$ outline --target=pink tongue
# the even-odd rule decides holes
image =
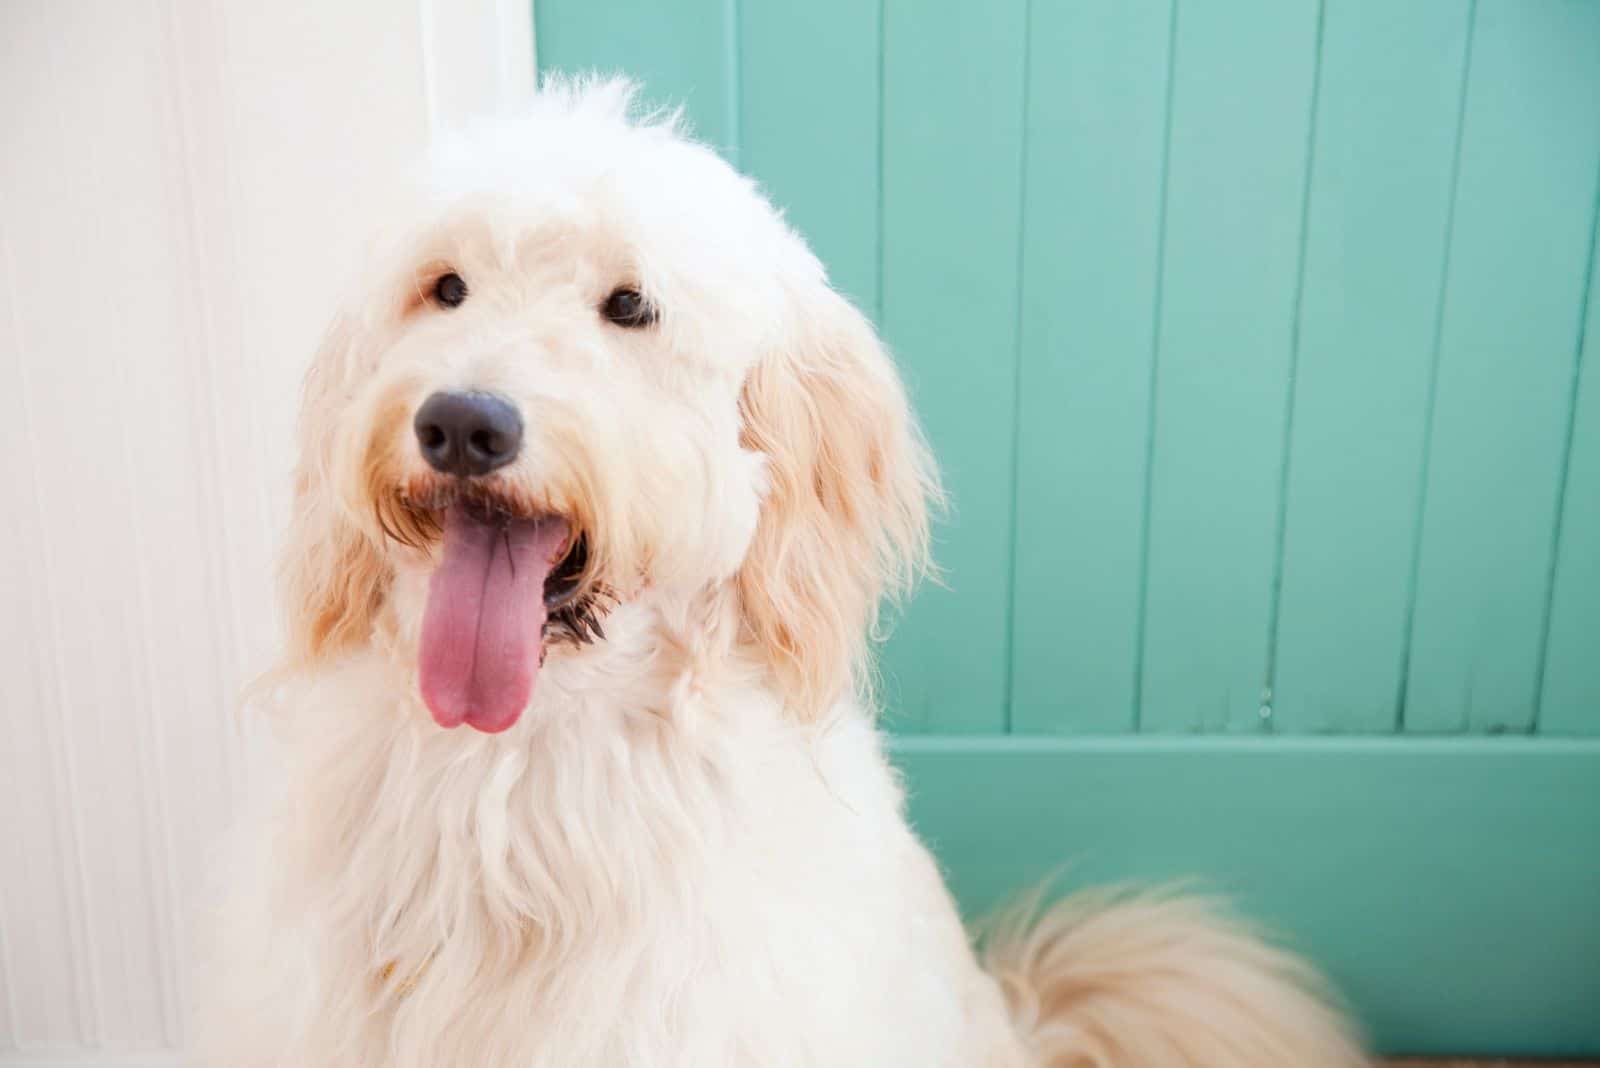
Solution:
[[[443,539],[443,558],[431,578],[422,628],[419,664],[420,690],[437,724],[450,729],[463,723],[490,734],[509,728],[527,707],[542,658],[542,630],[546,617],[543,596],[545,581],[567,539],[568,525],[561,519],[514,520],[507,525],[475,519],[459,504],[447,511]]]

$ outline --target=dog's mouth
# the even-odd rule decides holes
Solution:
[[[463,723],[491,734],[514,725],[531,699],[549,643],[565,640],[581,643],[603,636],[597,619],[604,594],[587,576],[590,557],[588,537],[564,516],[518,510],[511,501],[470,485],[438,488],[425,499],[407,498],[407,508],[424,514],[439,538],[439,559],[429,583],[419,650],[419,686],[425,702],[438,725],[452,728]]]

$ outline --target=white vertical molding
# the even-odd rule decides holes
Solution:
[[[202,668],[210,714],[204,748],[221,756],[223,796],[234,810],[251,780],[234,714],[235,697],[248,656],[241,613],[265,608],[245,601],[232,529],[235,513],[226,497],[227,457],[222,448],[222,411],[250,422],[253,460],[260,452],[253,405],[240,412],[219,391],[217,361],[224,348],[222,324],[229,309],[218,295],[237,279],[241,256],[235,207],[238,202],[234,147],[237,136],[237,104],[225,77],[232,61],[227,24],[227,1],[156,0],[162,4],[163,64],[168,73],[163,104],[170,141],[166,146],[166,168],[173,178],[171,222],[185,293],[192,298],[181,320],[181,365],[188,370],[182,390],[189,440],[205,451],[205,460],[192,465],[197,512],[212,520],[197,549],[203,564],[203,603],[213,655]],[[181,1045],[189,1003],[185,898],[173,892],[170,921],[176,940],[171,990],[182,1014],[169,1041]],[[237,480],[258,483],[253,498],[265,519],[266,479],[238,469]],[[197,871],[194,821],[187,826],[187,871]],[[172,849],[170,880],[178,888],[179,853]],[[175,812],[168,806],[165,835],[173,842]],[[212,198],[210,218],[202,208],[202,190]],[[212,163],[206,183],[200,176],[204,163]],[[205,117],[197,119],[196,107],[206,107]]]
[[[245,0],[152,0],[102,7],[103,0],[64,0],[8,14],[6,34],[27,29],[0,84],[33,100],[27,153],[0,160],[0,181],[17,183],[0,223],[0,327],[15,339],[13,517],[21,581],[7,625],[25,641],[5,655],[22,706],[0,716],[29,743],[17,833],[28,877],[6,882],[0,919],[0,1051],[0,1065],[178,1065],[179,1055],[124,1052],[126,1042],[183,1044],[190,891],[221,809],[248,769],[233,711],[233,694],[263,657],[267,556],[281,519],[273,487],[286,470],[288,385],[310,353],[300,327],[323,315],[319,294],[300,289],[305,264],[343,253],[368,189],[388,179],[429,139],[474,115],[519,104],[534,86],[533,21],[525,0],[417,0],[416,21],[396,18],[388,0],[355,0],[318,9]],[[81,381],[102,415],[98,451],[55,455],[50,435]],[[178,409],[147,442],[139,420],[153,402]],[[120,515],[101,541],[94,500]],[[49,910],[46,930],[31,923],[33,906]],[[168,583],[175,562],[192,565]]]
[[[181,1042],[177,955],[181,924],[178,920],[167,773],[161,750],[155,704],[156,655],[150,639],[153,621],[148,537],[141,520],[142,508],[129,508],[128,525],[133,539],[135,612],[129,619],[129,645],[137,651],[137,704],[143,728],[138,733],[136,769],[145,825],[145,867],[149,883],[150,935],[159,972],[161,1031],[166,1044],[175,1047]],[[120,421],[123,466],[129,486],[139,484],[127,419]],[[127,362],[116,361],[124,393],[130,394]]]
[[[148,977],[160,983],[162,948],[159,930],[128,930],[120,911],[123,904],[138,895],[133,886],[124,884],[107,893],[103,878],[106,867],[129,859],[143,868],[146,917],[155,917],[151,857],[128,839],[114,840],[100,826],[81,786],[86,781],[132,788],[142,839],[154,833],[144,803],[149,794],[139,768],[141,743],[135,740],[132,780],[121,764],[104,761],[103,739],[81,730],[66,730],[65,725],[88,711],[100,731],[117,711],[106,699],[109,693],[126,694],[135,709],[148,701],[124,667],[136,661],[137,605],[129,606],[125,594],[109,598],[99,610],[114,618],[121,640],[80,668],[67,689],[71,696],[63,695],[58,716],[46,717],[65,721],[56,730],[74,815],[79,899],[93,998],[93,1043],[99,1046],[123,1037],[123,1029],[134,1023],[129,1014],[135,978],[129,971],[129,945],[142,937],[150,945],[155,973]],[[84,216],[91,219],[107,200],[104,193],[114,187],[102,157],[103,146],[92,128],[86,132],[69,117],[81,64],[68,62],[62,54],[65,44],[79,40],[74,33],[46,35],[44,52],[50,75],[50,98],[58,107],[57,176],[68,198],[79,198],[91,206]],[[133,491],[131,459],[125,449],[121,456],[125,474],[120,487],[108,471],[82,472],[88,492],[99,494],[107,507],[128,517],[130,526],[137,524],[138,503]],[[51,615],[56,621],[57,657],[71,645],[62,639],[57,595],[50,593]],[[42,428],[27,408],[29,423],[28,439],[48,441],[52,426]],[[49,521],[44,492],[36,476],[35,491],[40,503],[42,527]],[[84,611],[80,590],[63,601],[70,610]],[[117,438],[126,423],[118,417],[116,427],[100,427],[109,439]],[[47,575],[55,575],[62,558],[47,556]],[[51,502],[59,521],[65,518],[59,491]],[[113,366],[96,376],[117,375],[124,361],[111,360]],[[54,470],[32,454],[34,472]],[[50,356],[83,358],[84,352],[64,353],[57,349]],[[104,13],[79,10],[74,18],[97,17]],[[59,380],[46,397],[59,402]],[[108,441],[108,467],[119,462]],[[91,885],[87,872],[95,868],[102,876]],[[117,236],[107,235],[108,248],[115,254]],[[108,985],[103,972],[108,965],[114,980]],[[139,567],[129,567],[136,587]],[[88,842],[95,841],[96,852],[86,852]],[[76,566],[70,557],[65,564],[69,570]],[[129,551],[125,542],[119,545],[120,553]],[[59,346],[60,336],[50,338]]]
[[[52,801],[50,812],[62,865],[58,871],[67,920],[68,950],[72,962],[74,1011],[80,1041],[87,1046],[99,1046],[103,1030],[98,970],[89,947],[95,937],[89,909],[83,849],[82,804],[59,713],[68,707],[61,659],[62,631],[52,577],[56,574],[39,480],[41,469],[36,447],[36,423],[31,410],[26,337],[20,321],[16,274],[9,241],[0,240],[0,269],[4,272],[7,298],[18,361],[17,375],[20,388],[17,401],[23,417],[23,438],[28,444],[27,467],[39,565],[38,584],[48,621],[50,685],[55,707],[39,717],[51,756]]]
[[[427,132],[430,142],[440,134],[440,96],[438,74],[438,25],[435,15],[435,0],[417,0],[417,14],[420,44],[420,70],[422,91],[426,106]]]
[[[53,544],[41,485],[33,386],[29,375],[31,351],[22,308],[8,220],[0,222],[0,265],[15,361],[16,414],[21,424],[20,440],[25,450],[22,464],[32,522],[26,525],[22,554],[35,568],[26,581],[25,600],[45,655],[48,694],[38,695],[47,703],[33,725],[44,743],[49,799],[45,802],[59,865],[54,865],[66,945],[57,947],[70,970],[70,1003],[77,1039],[85,1045],[97,1045],[103,1034],[99,977],[93,952],[94,930],[88,907],[81,797],[60,713],[68,707],[66,673],[62,658],[62,631],[52,555]],[[56,93],[58,78],[49,57],[36,55],[24,75],[43,87],[40,96],[55,106],[55,124],[63,125]],[[14,188],[6,193],[8,199],[17,196]],[[58,977],[40,976],[45,983]]]
[[[133,611],[123,610],[124,638],[135,666],[129,697],[143,729],[136,730],[134,773],[144,833],[142,858],[147,887],[148,925],[145,935],[150,940],[158,987],[157,1007],[160,1032],[168,1047],[181,1042],[176,952],[180,927],[176,919],[176,892],[172,869],[171,830],[166,776],[155,712],[155,651],[150,638],[153,625],[149,542],[144,510],[135,503],[127,509],[126,528],[131,539]],[[121,464],[126,485],[141,485],[128,418],[117,419]],[[112,360],[112,367],[124,396],[136,395],[129,379],[131,360]],[[171,65],[162,65],[162,81],[169,90],[176,80]],[[164,45],[171,26],[161,25]],[[96,170],[105,169],[96,154]]]
[[[0,729],[12,743],[0,756],[10,756],[14,762],[0,771],[8,780],[0,783],[14,788],[8,796],[0,795],[0,804],[11,818],[0,827],[17,836],[10,855],[26,857],[22,824],[28,819],[22,791],[42,780],[46,806],[56,793],[47,758],[41,761],[26,745],[29,730],[36,736],[41,733],[29,715],[29,704],[47,705],[36,656],[23,666],[32,670],[11,673],[6,680],[11,683],[7,699],[0,703]],[[31,497],[31,480],[24,487],[24,466],[8,468],[7,497],[13,501],[11,534],[15,537],[7,579],[16,583],[16,592],[8,606],[13,615],[9,622],[8,648],[19,648],[24,631],[39,629],[36,566],[27,565],[37,539],[29,521],[31,515],[22,502]],[[13,262],[4,207],[10,198],[4,187],[5,172],[0,171],[0,294],[4,294],[5,344],[0,346],[10,357],[12,373],[3,384],[16,407],[7,412],[6,441],[8,452],[29,447],[20,417],[22,348],[23,336],[16,299],[16,287],[9,265]],[[33,886],[19,879],[0,888],[0,967],[6,1001],[6,1033],[13,1048],[22,1041],[21,1017],[16,1008],[15,964],[7,926],[6,900],[18,895],[26,909]],[[62,887],[65,855],[53,858],[27,856],[25,862],[35,878],[46,867]],[[62,844],[58,817],[53,814],[46,822],[59,854]],[[34,783],[23,783],[23,765],[33,757]],[[69,947],[73,939],[63,910],[61,933]],[[23,676],[34,685],[26,696],[17,690]],[[75,1021],[74,997],[60,998]],[[49,922],[42,914],[33,916],[36,931]],[[71,953],[61,953],[71,967]],[[64,892],[57,897],[64,910]],[[23,871],[21,863],[11,871]]]
[[[240,360],[244,390],[231,398],[233,403],[225,409],[221,396],[214,411],[231,410],[243,413],[246,442],[239,471],[253,487],[254,517],[229,512],[220,527],[226,559],[231,567],[229,584],[235,595],[229,601],[233,642],[233,670],[224,700],[229,711],[223,740],[231,757],[229,781],[235,785],[235,798],[249,786],[249,761],[242,758],[244,742],[238,705],[239,690],[250,673],[261,670],[256,636],[245,621],[245,612],[270,615],[270,606],[248,601],[238,593],[249,588],[248,575],[262,566],[271,567],[271,537],[264,533],[276,529],[269,491],[272,481],[262,461],[274,452],[267,448],[258,399],[266,395],[260,367],[254,359]],[[215,145],[224,175],[222,225],[225,231],[230,278],[241,278],[239,268],[243,255],[235,205],[240,204],[234,151],[239,139],[239,94],[230,91],[230,75],[236,63],[228,30],[230,3],[225,0],[209,0],[216,29],[216,50],[206,56],[214,65],[211,73],[225,101],[220,144]],[[219,353],[214,344],[207,344],[206,355],[212,362],[211,387],[214,393],[219,379],[215,362]],[[210,336],[214,336],[216,305],[211,293],[204,304]],[[241,533],[247,545],[252,530],[258,535],[255,552],[241,551]],[[195,146],[187,138],[194,128],[186,126],[185,157],[189,158]],[[231,287],[236,307],[240,296],[237,285]],[[240,530],[231,530],[229,520],[240,521]],[[187,101],[190,96],[179,90],[178,101]]]
[[[536,83],[536,43],[533,4],[525,0],[494,0],[494,16],[489,27],[492,35],[490,44],[496,59],[496,86],[497,104],[500,109],[513,108],[531,96]]]
[[[13,994],[15,981],[7,929],[8,922],[4,896],[0,894],[0,1036],[4,1036],[4,1044],[13,1050],[18,1049],[17,1027],[18,1015]]]
[[[219,648],[210,668],[213,695],[219,712],[231,703],[230,680],[238,680],[244,653],[230,541],[219,414],[220,403],[215,362],[220,340],[216,322],[215,267],[205,252],[199,213],[195,158],[197,135],[190,105],[190,53],[178,35],[182,17],[179,0],[167,0],[164,6],[170,95],[166,103],[174,125],[176,165],[172,168],[179,179],[183,209],[179,224],[186,280],[197,299],[185,325],[186,364],[192,368],[203,403],[189,405],[193,440],[205,443],[206,463],[196,465],[202,512],[217,520],[200,545],[209,577],[207,602]],[[219,68],[225,64],[228,43],[222,30],[224,14],[220,5],[209,1],[201,8],[188,8],[191,23],[197,10],[205,10],[209,50]],[[237,731],[222,730],[217,736],[235,801],[243,784],[243,760]],[[231,192],[227,165],[225,124],[223,197],[226,205]],[[222,78],[205,83],[220,92]]]
[[[429,136],[432,140],[479,116],[510,111],[521,105],[531,94],[536,82],[532,7],[523,0],[418,0],[417,14],[422,48],[422,83],[427,106]]]
[[[189,267],[187,272],[199,298],[200,335],[208,348],[213,342],[210,276],[196,258],[193,175],[188,155],[188,125],[185,105],[186,69],[179,34],[177,0],[167,0],[159,13],[161,24],[161,50],[167,92],[163,107],[165,121],[175,141],[182,181],[180,198],[186,209],[179,217],[180,245]],[[168,771],[153,701],[146,720],[146,732],[153,741],[154,772],[158,786],[159,832],[164,855],[163,880],[166,926],[171,942],[165,986],[163,1032],[168,1044],[178,1049],[183,1045],[188,997],[185,947],[187,927],[184,921],[177,873],[178,853],[174,838],[173,809],[169,794]],[[212,635],[225,634],[218,598],[218,581],[226,582],[211,538],[202,538],[201,554]],[[215,656],[206,666],[192,665],[191,669],[209,676],[208,691],[220,709],[225,700],[223,659]],[[222,735],[222,755],[230,784],[237,782],[241,760],[235,745]],[[182,343],[192,355],[196,313],[191,311],[183,325]],[[205,476],[196,480],[203,498],[210,488],[211,482]],[[153,650],[145,646],[146,662],[153,667]],[[209,514],[220,515],[220,511],[210,507]]]
[[[218,592],[229,636],[218,713],[232,708],[249,659],[243,612],[260,606],[246,605],[243,593],[249,587],[240,574],[241,555],[232,523],[242,512],[230,491],[240,475],[256,475],[255,497],[259,508],[264,481],[258,471],[229,469],[230,452],[221,414],[232,410],[244,418],[249,440],[244,456],[253,464],[261,455],[253,395],[246,393],[230,398],[220,389],[222,332],[218,328],[219,308],[238,311],[238,300],[222,306],[215,281],[220,270],[227,279],[238,279],[242,253],[234,207],[241,202],[233,160],[238,137],[237,107],[227,79],[235,64],[228,30],[229,0],[208,0],[211,49],[195,52],[207,76],[201,84],[221,94],[221,131],[211,130],[211,142],[194,119],[190,102],[194,99],[188,79],[174,87],[179,119],[179,150],[185,183],[185,250],[192,257],[188,273],[198,290],[202,342],[197,359],[192,349],[190,362],[203,372],[210,477],[207,488],[216,509],[213,552],[220,563]],[[219,194],[224,264],[219,264],[208,252],[205,223],[200,212],[196,160],[207,152],[216,156],[222,177]],[[219,738],[228,761],[228,779],[236,802],[248,782],[241,735],[230,715]],[[189,49],[178,49],[179,69],[188,72]]]
[[[3,1015],[0,1031],[6,1038],[5,1045],[14,1050],[18,1048],[19,1038],[18,1031],[19,1017],[15,1000],[15,984],[16,976],[8,934],[9,924],[5,893],[0,893],[0,1011]],[[20,331],[15,303],[15,289],[9,267],[11,259],[4,217],[0,214],[0,273],[3,277],[8,303],[7,323],[17,346],[16,351],[20,365]],[[13,720],[13,709],[0,708],[0,713],[5,713],[0,725],[8,737],[13,737],[12,731],[20,731],[20,725]],[[0,798],[0,803],[12,804],[14,812],[20,812],[20,798]],[[15,602],[27,603],[28,599],[23,591],[13,591]],[[15,546],[12,551],[22,551],[22,546]]]
[[[199,595],[194,638],[169,650],[142,645],[152,697],[142,734],[152,742],[148,759],[156,783],[157,845],[163,863],[159,869],[160,923],[166,934],[160,1031],[169,1046],[181,1048],[189,1003],[187,953],[191,935],[182,869],[194,876],[197,850],[205,845],[195,828],[220,823],[226,812],[195,820],[195,805],[231,807],[247,781],[240,741],[227,713],[245,654],[238,612],[254,608],[236,594],[229,538],[230,516],[219,487],[227,458],[221,454],[214,361],[219,353],[216,290],[228,276],[206,252],[196,163],[201,147],[211,145],[199,131],[220,128],[222,123],[197,124],[190,102],[198,99],[219,107],[224,91],[219,71],[226,43],[215,30],[222,13],[216,4],[149,0],[157,30],[155,54],[163,73],[153,105],[162,135],[151,149],[159,152],[168,187],[161,202],[184,297],[175,324],[174,365],[181,368],[176,405],[183,413],[181,438],[205,456],[193,459],[186,483],[192,514],[205,519],[205,528],[185,548],[193,553]],[[190,694],[182,704],[156,706],[154,666],[165,654],[169,680],[173,656],[181,656],[188,685],[162,687],[169,702],[175,695]],[[197,760],[208,765],[207,785],[220,784],[224,793],[204,792],[196,776],[172,780],[168,750],[180,739],[187,743],[174,752],[178,761]],[[147,601],[147,629],[171,624],[171,609]],[[235,475],[249,490],[250,475],[240,470]],[[226,180],[211,187],[226,199]],[[174,730],[173,716],[192,724]],[[181,834],[177,814],[185,815]]]
[[[137,676],[130,697],[145,728],[137,732],[135,767],[137,789],[145,831],[144,858],[150,920],[147,932],[158,970],[161,1029],[166,1044],[175,1046],[179,1040],[175,952],[178,934],[178,926],[170,922],[175,899],[170,860],[170,835],[165,772],[159,753],[153,697],[154,652],[149,641],[150,621],[149,560],[138,507],[128,509],[127,525],[132,539],[135,612],[124,612],[126,640],[136,650]],[[119,420],[121,463],[129,485],[139,485],[126,420]],[[117,363],[124,391],[128,391],[126,363]]]

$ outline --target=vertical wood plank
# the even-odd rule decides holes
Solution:
[[[684,0],[670,4],[636,0],[596,3],[591,0],[541,0],[533,5],[538,63],[542,73],[582,74],[587,72],[622,73],[639,80],[646,88],[648,101],[655,105],[684,106],[696,136],[737,160],[737,53],[733,47],[735,0]]]
[[[1274,727],[1279,730],[1388,732],[1396,727],[1431,371],[1470,16],[1469,0],[1382,5],[1329,0],[1325,16],[1298,339],[1272,704]]]
[[[319,249],[317,269],[335,288],[373,188],[414,159],[426,135],[416,24],[374,0],[301,14],[262,4],[109,4],[96,0],[20,9],[0,36],[0,85],[31,102],[0,120],[0,443],[12,461],[0,481],[11,507],[0,521],[1,645],[22,658],[0,677],[0,857],[0,919],[0,970],[10,966],[0,1009],[20,1047],[55,1063],[181,1045],[182,941],[231,801],[234,694],[276,646],[268,548],[288,506],[270,507],[271,489],[287,483],[296,382],[328,311],[317,293],[285,301],[306,279],[305,248]]]
[[[1035,4],[1030,41],[1018,403],[1017,502],[1012,664],[1012,730],[1019,732],[1118,732],[1133,729],[1155,297],[1159,256],[1172,4],[1167,0],[1099,0],[1084,4]]]
[[[827,266],[834,285],[872,316],[878,306],[880,4],[859,0],[813,0],[805,4],[744,4],[740,21],[740,157],[743,168],[757,178]]]
[[[907,373],[914,398],[944,469],[955,512],[937,531],[935,553],[945,572],[945,587],[924,586],[885,652],[884,693],[902,730],[1003,731],[1007,688],[1019,223],[1025,72],[1026,0],[945,5],[934,19],[918,0],[884,0],[882,327]]]
[[[28,64],[41,73],[35,84],[48,105],[7,126],[9,153],[0,168],[10,301],[18,321],[18,399],[41,541],[31,566],[43,575],[44,614],[32,621],[35,637],[26,647],[44,647],[53,658],[55,707],[35,710],[48,737],[55,791],[49,801],[72,854],[60,891],[78,916],[68,927],[83,958],[75,977],[79,1040],[143,1046],[163,1042],[172,939],[162,938],[160,881],[154,877],[161,831],[150,804],[147,674],[140,659],[141,513],[148,504],[128,464],[127,431],[149,420],[148,410],[128,408],[129,337],[158,349],[171,340],[167,282],[176,277],[161,213],[125,210],[123,197],[161,187],[149,146],[154,105],[142,64],[151,43],[135,9],[97,10],[69,3],[47,24],[35,23]],[[108,316],[93,300],[105,275],[120,276],[127,301]],[[76,59],[126,91],[110,96],[66,58],[70,42]],[[65,978],[57,966],[40,971],[46,982]]]
[[[1265,690],[1288,383],[1319,16],[1316,0],[1218,0],[1203,4],[1179,4],[1176,22],[1164,265],[1158,339],[1140,717],[1144,730],[1175,731],[1254,727]]]
[[[16,1050],[18,1046],[15,1000],[12,994],[15,984],[14,969],[11,963],[11,955],[8,937],[6,933],[7,925],[3,896],[0,896],[0,1049]]]
[[[1588,310],[1585,321],[1561,513],[1562,517],[1551,602],[1548,640],[1538,720],[1538,731],[1547,734],[1600,734],[1600,221],[1598,217],[1591,235],[1591,255],[1587,283]]]
[[[24,362],[30,346],[21,321],[13,243],[9,235],[11,186],[0,166],[0,404],[0,448],[26,462],[5,465],[0,487],[9,502],[0,530],[10,551],[0,555],[0,587],[10,592],[0,613],[0,639],[6,649],[38,651],[23,658],[23,669],[0,672],[0,720],[8,740],[0,749],[0,795],[5,805],[0,822],[0,848],[7,857],[26,858],[26,862],[9,864],[0,885],[0,911],[7,923],[6,948],[14,973],[30,980],[10,987],[14,1039],[21,1043],[89,1041],[97,1036],[92,1019],[94,995],[79,868],[82,830],[58,755],[64,726],[60,721],[61,668],[50,635],[50,579],[42,565],[49,548],[44,514],[37,494],[38,465],[33,464]],[[12,70],[29,70],[22,59],[0,46],[0,58],[17,63]]]
[[[1527,730],[1534,724],[1561,461],[1567,434],[1574,363],[1600,160],[1600,5],[1579,0],[1535,4],[1482,0],[1477,9],[1439,353],[1404,717],[1407,729],[1423,731]]]

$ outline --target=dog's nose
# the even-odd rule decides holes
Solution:
[[[481,392],[438,392],[430,396],[419,408],[414,419],[414,430],[423,456],[434,469],[442,473],[466,477],[483,475],[512,462],[519,452],[523,430],[520,416],[512,405],[498,396]]]

